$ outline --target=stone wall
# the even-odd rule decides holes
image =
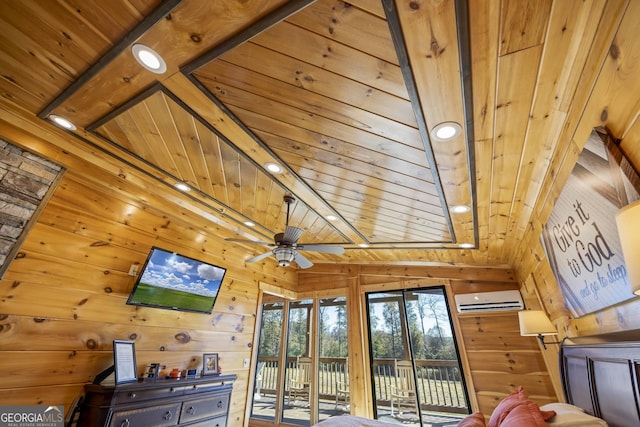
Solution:
[[[40,206],[46,199],[53,184],[58,182],[58,178],[63,175],[64,169],[60,166],[0,139],[0,278],[13,258],[11,254],[25,231],[28,231],[28,226],[32,218],[37,215]]]

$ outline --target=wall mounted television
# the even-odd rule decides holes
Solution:
[[[172,310],[211,314],[224,277],[227,269],[153,246],[130,294],[126,304]]]

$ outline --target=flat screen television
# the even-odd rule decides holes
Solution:
[[[156,247],[152,247],[126,304],[181,311],[185,311],[211,314],[226,272],[224,268]]]

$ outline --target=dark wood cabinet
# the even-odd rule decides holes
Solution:
[[[79,426],[130,427],[171,426],[201,426],[222,427],[226,426],[233,383],[236,375],[222,375],[180,380],[159,380],[154,382],[113,385],[100,385],[90,384],[85,386],[85,396],[80,415]]]

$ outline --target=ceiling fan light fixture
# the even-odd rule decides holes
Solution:
[[[279,174],[283,172],[283,168],[279,165],[275,163],[269,162],[264,165],[266,169],[270,172],[275,174]]]
[[[433,127],[431,133],[432,138],[438,141],[444,142],[449,141],[457,137],[462,131],[461,125],[455,122],[443,122]]]
[[[290,265],[290,263],[294,260],[296,253],[294,249],[290,248],[282,247],[284,248],[276,248],[272,251],[274,255],[278,262],[278,265],[282,267],[286,267]]]
[[[471,209],[469,206],[465,205],[454,205],[450,209],[452,213],[466,213],[470,211]]]
[[[60,116],[53,114],[48,117],[54,122],[54,123],[63,128],[67,130],[73,131],[77,129],[77,128],[73,123],[66,119]]]
[[[157,74],[162,74],[166,72],[167,68],[165,61],[159,54],[149,47],[141,44],[134,44],[132,47],[132,52],[136,61],[146,69]]]

